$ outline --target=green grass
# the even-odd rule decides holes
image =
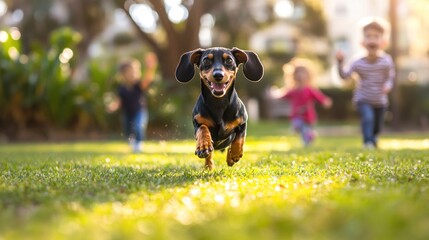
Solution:
[[[423,135],[383,135],[380,143],[381,149],[374,151],[362,151],[359,136],[320,136],[313,147],[302,148],[297,136],[290,134],[287,127],[280,123],[270,123],[261,125],[250,124],[244,158],[232,168],[226,166],[224,153],[215,152],[216,168],[213,172],[202,170],[203,161],[193,155],[195,143],[191,140],[159,142],[152,141],[145,144],[146,154],[129,154],[127,146],[122,142],[87,142],[44,144],[8,144],[0,146],[0,239],[429,239],[429,142]]]

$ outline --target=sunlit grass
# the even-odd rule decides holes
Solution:
[[[429,138],[421,139],[400,139],[390,138],[392,139],[388,139],[381,141],[380,146],[380,148],[385,149],[399,150],[400,149],[413,149],[420,150],[429,149]]]
[[[216,169],[208,172],[202,168],[203,161],[193,155],[195,144],[194,140],[160,141],[150,141],[145,144],[145,154],[129,154],[129,147],[121,142],[87,142],[44,144],[9,144],[0,146],[0,239],[290,239],[427,239],[429,222],[429,177],[428,140],[423,136],[410,135],[396,136],[383,136],[380,140],[381,149],[372,151],[362,150],[359,136],[320,136],[315,145],[308,148],[302,147],[298,137],[281,128],[282,134],[276,135],[248,134],[244,158],[232,168],[226,166],[225,153],[215,152]],[[275,131],[268,127],[266,131]]]

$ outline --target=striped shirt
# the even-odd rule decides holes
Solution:
[[[362,102],[368,103],[374,106],[388,106],[388,99],[387,94],[383,92],[383,88],[392,89],[395,75],[395,70],[393,61],[390,55],[387,54],[379,55],[377,60],[369,63],[365,57],[358,59],[351,64],[350,68],[345,70],[339,65],[339,75],[344,79],[349,78],[352,73],[356,73],[360,77],[360,81],[358,81],[353,97],[353,103]]]

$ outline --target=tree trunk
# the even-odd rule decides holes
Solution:
[[[397,0],[390,0],[389,12],[389,16],[391,25],[391,54],[395,67],[396,76],[398,75],[397,72],[398,68],[397,67],[397,53],[398,55],[397,49],[398,45],[397,40]],[[393,115],[392,124],[393,128],[398,129],[400,125],[400,110],[399,106],[400,100],[400,90],[399,85],[397,77],[395,77],[395,84],[392,93],[392,104],[391,102],[392,110],[392,117]]]

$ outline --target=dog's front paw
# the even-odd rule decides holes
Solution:
[[[209,157],[211,153],[214,149],[213,147],[213,143],[210,132],[207,126],[203,125],[201,125],[198,129],[196,135],[196,146],[195,155],[196,155],[200,158],[205,158]]]
[[[200,158],[207,158],[211,153],[214,150],[212,141],[207,141],[203,140],[197,142],[197,146],[195,151],[195,155],[196,155]]]

